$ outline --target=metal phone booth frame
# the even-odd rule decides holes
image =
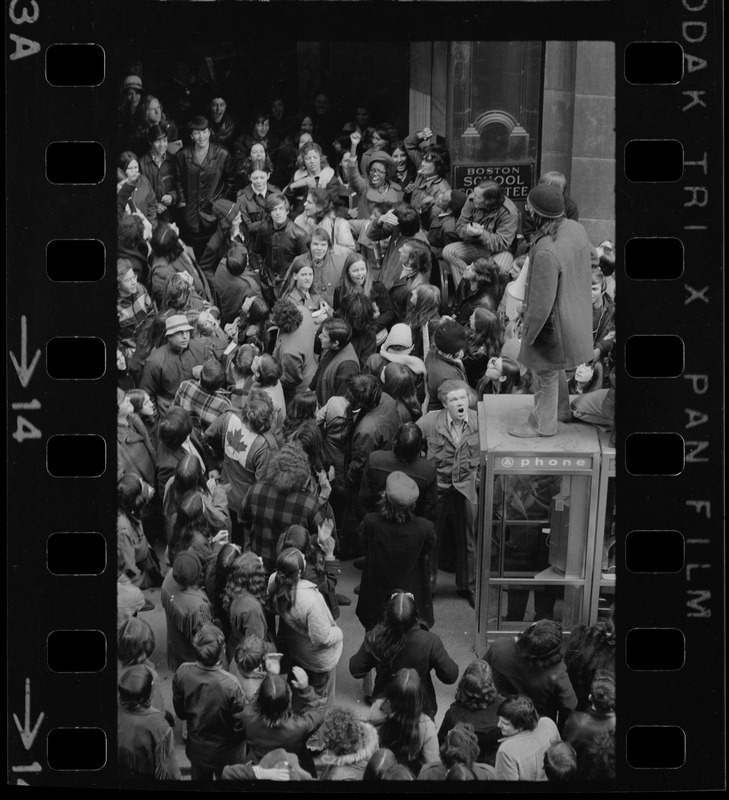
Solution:
[[[598,497],[601,451],[597,428],[581,423],[561,425],[554,437],[522,439],[508,435],[507,428],[525,421],[534,404],[532,395],[484,396],[478,407],[481,462],[477,543],[476,653],[484,652],[490,639],[523,631],[535,618],[559,619],[566,635],[576,624],[589,623],[598,588],[594,587],[601,559],[595,566],[596,552],[602,554],[602,530],[597,548]]]
[[[615,550],[615,498],[616,452],[614,444],[610,443],[611,435],[604,431],[597,431],[601,450],[599,483],[597,507],[597,520],[593,564],[592,586],[589,623],[593,624],[605,617],[614,600],[616,581]]]

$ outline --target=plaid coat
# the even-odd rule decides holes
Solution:
[[[245,529],[244,551],[252,551],[262,558],[264,567],[269,575],[275,570],[276,546],[279,536],[294,524],[302,525],[313,536],[317,535],[319,525],[323,523],[324,517],[318,502],[314,497],[303,491],[282,492],[269,482],[258,481],[248,490],[238,513],[238,520]]]

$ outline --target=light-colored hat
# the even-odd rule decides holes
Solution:
[[[402,509],[411,507],[418,500],[419,494],[419,490],[415,481],[403,472],[399,471],[394,471],[388,475],[386,482],[386,495],[389,502],[394,508]]]
[[[286,751],[282,748],[277,748],[267,753],[259,762],[259,766],[269,769],[277,767],[287,768],[289,772],[290,780],[313,780],[311,774],[302,768],[299,763],[297,755],[291,752]]]
[[[192,331],[193,327],[189,323],[188,318],[183,314],[169,316],[166,321],[166,328],[165,335],[169,336],[181,331]]]
[[[124,81],[123,88],[125,90],[131,88],[136,90],[143,94],[145,92],[140,75],[133,74],[126,77]]]
[[[412,332],[410,326],[404,323],[397,323],[392,326],[383,345],[385,351],[392,346],[404,346],[409,352],[413,349]]]

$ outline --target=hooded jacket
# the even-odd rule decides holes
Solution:
[[[337,755],[325,750],[320,756],[321,767],[319,776],[320,780],[341,780],[345,781],[352,780],[360,781],[363,777],[365,769],[370,758],[379,747],[379,739],[377,731],[371,724],[364,722],[359,722],[364,731],[364,740],[361,746],[351,754]]]

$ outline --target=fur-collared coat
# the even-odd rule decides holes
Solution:
[[[361,723],[365,733],[364,740],[361,746],[353,753],[342,755],[336,755],[329,751],[324,751],[320,757],[321,768],[319,776],[321,780],[328,780],[357,781],[362,780],[366,766],[370,758],[379,747],[379,739],[377,731],[370,723]]]

